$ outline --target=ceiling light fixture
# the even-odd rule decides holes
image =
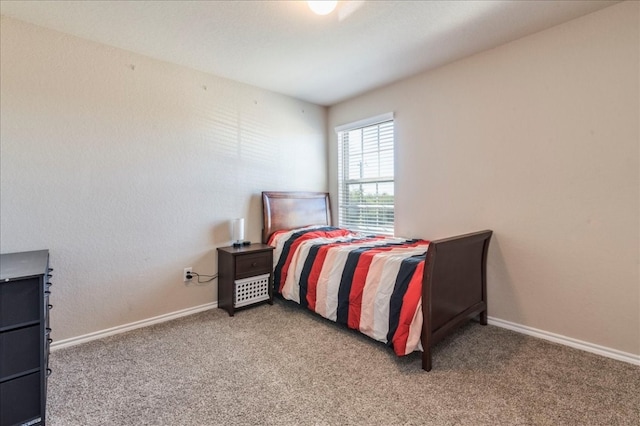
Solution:
[[[335,9],[337,5],[337,1],[327,0],[320,0],[318,1],[307,1],[309,8],[315,13],[319,15],[326,15],[330,13]]]

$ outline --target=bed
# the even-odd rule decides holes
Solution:
[[[274,245],[274,294],[308,307],[326,318],[352,328],[359,329],[352,319],[368,310],[370,316],[380,316],[377,310],[381,309],[390,316],[389,311],[395,312],[393,320],[388,320],[395,328],[381,331],[371,330],[365,325],[360,331],[391,346],[398,355],[404,355],[407,351],[422,350],[422,368],[429,372],[432,368],[432,347],[470,319],[476,319],[483,325],[487,324],[486,266],[488,248],[493,231],[487,230],[432,241],[394,238],[388,239],[354,233],[332,226],[329,194],[322,192],[280,192],[268,191],[262,193],[263,217],[262,242]],[[358,300],[363,305],[351,306],[352,297],[337,294],[344,291],[344,281],[340,282],[340,277],[355,273],[346,270],[336,273],[335,269],[344,267],[347,251],[366,252],[371,249],[378,253],[387,251],[398,271],[397,275],[389,274],[395,282],[389,285],[390,299],[396,299],[396,305],[373,308],[365,303],[361,288],[374,281],[379,284],[387,278],[362,278]],[[319,253],[326,253],[320,268],[324,271],[333,268],[333,273],[319,279],[337,292],[324,297],[321,310],[316,309],[316,290],[308,287],[314,268],[318,279],[317,263],[310,253],[317,257]],[[343,259],[340,265],[326,266],[330,259]],[[338,254],[332,257],[322,250],[338,250]],[[374,305],[381,305],[379,296],[373,295]],[[403,287],[406,293],[396,294],[398,287]],[[381,262],[383,257],[376,254],[374,258]],[[357,248],[345,247],[355,242]],[[344,303],[336,302],[341,296]],[[402,334],[399,339],[394,333]]]

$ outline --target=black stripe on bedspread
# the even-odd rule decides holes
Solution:
[[[274,270],[274,278],[273,282],[274,288],[274,293],[279,293],[279,289],[281,278],[282,270],[287,259],[292,245],[298,238],[305,234],[310,232],[325,231],[332,231],[340,228],[330,226],[317,228],[306,229],[292,234],[288,240],[284,243],[283,248],[278,261]]]
[[[361,256],[364,253],[370,250],[378,250],[395,246],[402,246],[406,244],[403,242],[401,243],[390,243],[382,245],[375,245],[362,247],[354,250],[349,253],[344,267],[338,291],[338,298],[337,317],[336,322],[347,325],[349,312],[350,298],[354,275]]]
[[[426,254],[409,257],[402,261],[396,280],[393,292],[390,299],[389,324],[389,328],[387,336],[387,345],[392,346],[393,338],[398,327],[403,300],[405,293],[419,263],[425,261],[426,257]]]
[[[300,305],[308,308],[307,292],[308,288],[308,282],[311,270],[316,259],[318,252],[323,245],[324,244],[318,244],[312,246],[309,250],[309,252],[302,269],[299,284]]]

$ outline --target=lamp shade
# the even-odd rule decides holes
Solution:
[[[239,243],[243,241],[244,239],[244,218],[237,218],[233,220],[232,221],[232,239],[234,243]]]

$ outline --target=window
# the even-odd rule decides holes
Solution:
[[[386,114],[335,128],[338,134],[338,208],[339,226],[358,231],[392,235],[394,231],[394,127],[393,114]]]

